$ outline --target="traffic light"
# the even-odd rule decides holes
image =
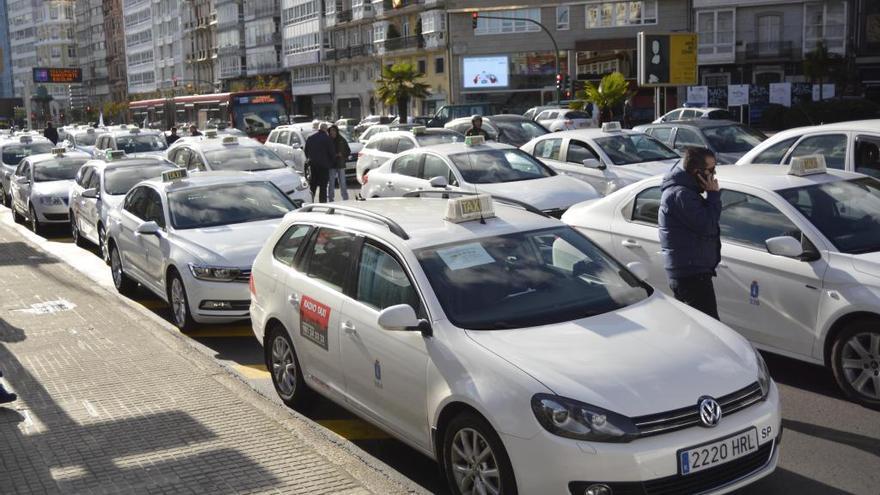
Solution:
[[[559,72],[556,76],[556,88],[561,91],[563,88],[563,75]]]
[[[570,76],[567,72],[563,77],[563,84],[562,89],[564,92],[566,98],[570,98],[571,96],[571,81]]]
[[[478,23],[479,13],[477,12],[473,12],[472,15],[472,27],[475,31],[477,29]]]

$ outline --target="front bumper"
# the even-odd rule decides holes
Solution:
[[[766,400],[726,417],[714,428],[694,427],[670,433],[643,438],[627,443],[606,443],[577,441],[556,436],[543,430],[533,438],[525,439],[505,434],[501,436],[513,465],[519,491],[523,494],[582,494],[588,485],[603,484],[610,486],[614,495],[704,494],[716,495],[734,491],[772,473],[778,461],[777,439],[781,431],[781,419],[778,391],[774,383]],[[751,427],[758,428],[759,448],[755,453],[690,475],[678,475],[678,451],[733,435]],[[773,433],[762,439],[759,433],[768,426]]]
[[[31,202],[38,219],[41,223],[69,223],[69,212],[67,204],[55,204],[49,205],[41,204],[39,201]]]
[[[201,323],[225,323],[247,319],[249,315],[250,294],[247,280],[228,282],[215,282],[196,279],[191,273],[188,268],[184,268],[182,275],[187,294],[190,313],[195,321]],[[205,309],[205,301],[229,301],[232,305],[232,309]]]

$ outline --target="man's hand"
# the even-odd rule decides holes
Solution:
[[[696,178],[698,182],[703,189],[708,192],[719,192],[720,188],[719,184],[715,176],[713,175],[708,179],[704,178],[703,174],[697,174]]]

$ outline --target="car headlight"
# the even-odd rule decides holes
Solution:
[[[755,353],[758,370],[758,382],[760,386],[762,395],[762,399],[765,399],[770,392],[771,378],[768,367],[759,351],[753,347]]]
[[[637,429],[630,419],[619,414],[594,406],[570,399],[550,394],[536,394],[532,399],[531,403],[532,409],[539,423],[549,432],[559,436],[580,440],[600,442],[612,442],[621,443],[628,442],[635,438],[638,433]]]
[[[229,282],[234,280],[240,276],[241,272],[240,268],[228,267],[220,267],[201,265],[190,263],[189,266],[191,272],[194,277],[200,280],[213,281]]]
[[[296,188],[297,191],[301,191],[309,189],[309,185],[307,180],[301,175],[299,177],[300,179],[300,183]]]
[[[44,196],[39,198],[39,204],[49,206],[54,205],[64,205],[64,201],[60,197],[52,196]]]

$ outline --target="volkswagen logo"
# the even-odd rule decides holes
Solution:
[[[722,411],[720,406],[713,397],[704,396],[699,399],[698,404],[699,416],[704,427],[715,427],[720,422],[722,415]]]

